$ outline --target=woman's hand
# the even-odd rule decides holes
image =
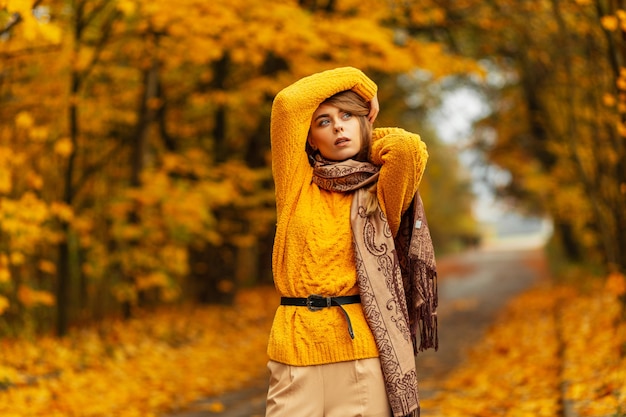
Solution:
[[[369,113],[367,117],[370,122],[370,123],[374,123],[375,120],[378,114],[380,109],[379,102],[376,94],[374,96],[370,102],[370,109]]]

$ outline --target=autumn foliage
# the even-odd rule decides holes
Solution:
[[[492,75],[480,88],[493,111],[481,121],[473,136],[473,145],[485,151],[490,161],[509,172],[510,181],[496,183],[504,197],[512,197],[532,212],[548,214],[554,221],[557,240],[568,259],[579,262],[591,262],[612,270],[626,270],[626,150],[624,146],[626,113],[626,46],[624,34],[626,27],[626,5],[621,1],[587,0],[495,1],[437,1],[446,17],[439,27],[449,32],[458,48],[484,62]]]
[[[448,52],[441,42],[406,35],[394,21],[396,9],[375,1],[308,2],[283,0],[269,4],[248,0],[184,0],[151,2],[134,0],[7,0],[0,2],[0,292],[0,333],[29,328],[35,332],[55,327],[58,334],[65,334],[72,323],[90,321],[117,312],[130,318],[137,306],[151,306],[191,297],[197,301],[230,303],[238,287],[272,280],[269,262],[275,222],[274,199],[269,160],[269,114],[272,98],[281,88],[298,78],[320,70],[343,65],[359,66],[381,84],[381,101],[398,94],[396,77],[418,68],[431,74],[433,81],[451,74],[482,73],[475,61]],[[399,115],[408,110],[402,97],[390,101],[386,122],[400,124]]]
[[[265,362],[264,345],[273,304],[260,301],[271,296],[264,287],[251,292],[238,290],[271,281],[270,256],[275,222],[268,126],[272,99],[280,89],[306,74],[347,64],[361,68],[377,82],[382,108],[378,123],[403,126],[422,133],[432,153],[422,190],[435,239],[472,229],[467,220],[467,187],[455,180],[448,152],[429,137],[428,108],[436,105],[443,85],[471,84],[491,110],[478,124],[467,145],[507,172],[510,180],[496,184],[498,193],[533,212],[554,220],[556,242],[569,260],[595,263],[608,276],[604,286],[585,292],[549,287],[535,291],[514,302],[467,363],[446,381],[442,393],[424,406],[448,416],[546,416],[558,414],[571,399],[582,416],[624,414],[624,285],[626,251],[626,6],[623,1],[589,0],[486,1],[482,0],[210,0],[0,0],[0,415],[64,416],[80,408],[87,415],[148,416],[184,405],[195,398],[240,386]],[[226,351],[231,361],[226,369],[213,366]],[[86,389],[107,400],[96,403],[81,395]],[[221,303],[222,307],[197,307],[198,303]],[[43,337],[53,331],[63,338]]]

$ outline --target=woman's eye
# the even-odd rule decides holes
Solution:
[[[321,126],[325,126],[329,124],[329,120],[327,119],[323,119],[319,121],[318,125]]]
[[[348,112],[344,112],[342,117],[344,118],[342,119],[348,119],[352,117],[352,114]]]

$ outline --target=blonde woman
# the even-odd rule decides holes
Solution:
[[[282,299],[273,323],[268,345],[270,382],[266,417],[341,417],[360,416],[371,417],[417,415],[419,406],[414,356],[417,333],[421,333],[421,349],[436,345],[436,294],[434,290],[434,257],[421,263],[410,261],[409,244],[424,247],[424,231],[429,236],[417,191],[428,157],[425,145],[418,135],[396,128],[371,129],[379,110],[376,84],[357,68],[345,67],[314,74],[298,81],[281,91],[274,100],[271,118],[271,140],[278,220],[273,255],[274,283]],[[404,284],[401,272],[410,264],[427,266],[429,275],[421,278],[430,288],[421,288],[418,282],[405,273]],[[421,242],[411,240],[412,235],[421,235]]]

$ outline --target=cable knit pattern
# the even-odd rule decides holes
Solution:
[[[350,219],[352,194],[324,191],[312,182],[313,171],[304,152],[312,114],[325,99],[338,92],[351,89],[369,101],[376,95],[377,86],[358,69],[347,67],[327,71],[303,78],[280,92],[274,100],[271,119],[272,168],[275,182],[278,220],[273,255],[273,269],[275,286],[281,296],[304,297],[313,294],[325,296],[340,296],[358,293]],[[378,353],[371,331],[366,323],[360,303],[343,306],[350,317],[355,335],[354,341],[350,338],[344,316],[338,308],[328,308],[314,312],[302,307],[279,306],[271,330],[268,348],[269,359],[291,365],[304,366],[375,357]],[[418,136],[397,128],[375,129],[373,135],[372,162],[381,166],[377,197],[394,233],[398,230],[400,216],[408,207],[421,179],[427,158],[426,147]]]

